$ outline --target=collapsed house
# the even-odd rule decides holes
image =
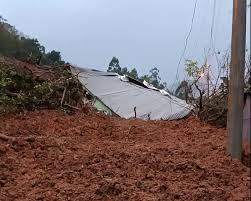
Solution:
[[[147,120],[169,120],[180,119],[190,114],[193,108],[193,107],[185,102],[185,101],[173,96],[164,90],[160,90],[150,85],[145,81],[142,83],[128,76],[120,76],[116,73],[106,72],[91,69],[72,67],[71,70],[73,74],[77,77],[91,96],[92,104],[95,108],[106,113],[106,114],[118,116],[124,118],[137,118]]]

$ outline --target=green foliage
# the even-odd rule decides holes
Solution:
[[[28,38],[21,33],[13,26],[7,23],[7,22],[4,18],[0,16],[0,54],[4,56],[13,57],[17,59],[24,60],[29,60],[34,62],[38,62],[40,59],[42,64],[51,64],[49,65],[58,64],[63,64],[64,62],[61,58],[60,52],[58,52],[54,50],[46,54],[45,51],[45,47],[41,45],[37,39]]]
[[[134,68],[129,72],[128,71],[127,75],[137,80],[138,78],[139,80],[138,76],[138,73],[136,69]]]
[[[150,83],[150,76],[148,75],[144,75],[142,76],[141,76],[139,80],[142,82],[145,80],[146,82]]]
[[[166,82],[161,82],[161,79],[159,75],[159,69],[155,67],[150,70],[148,75],[139,76],[136,68],[134,68],[130,71],[125,67],[121,68],[120,63],[119,65],[119,60],[117,57],[113,57],[109,64],[107,71],[108,72],[112,72],[117,73],[120,75],[126,75],[130,76],[130,77],[140,81],[143,82],[144,80],[149,83],[155,87],[159,89],[164,89],[168,91]]]
[[[49,83],[42,81],[35,80],[32,76],[15,72],[16,71],[7,71],[1,70],[0,73],[0,111],[3,112],[3,110],[8,109],[19,111],[27,109],[29,110],[48,104],[52,100],[50,95],[52,91],[50,87]]]
[[[188,60],[187,59],[185,64],[186,66],[185,71],[186,71],[189,77],[197,77],[200,71],[200,67],[199,69],[197,61]]]
[[[168,91],[167,87],[167,83],[165,82],[161,82],[161,79],[159,75],[159,69],[155,67],[150,70],[148,75],[144,75],[140,77],[141,82],[142,81],[146,80],[145,81],[149,83],[156,88],[161,89],[167,90]]]
[[[117,73],[121,75],[122,75],[121,70],[122,70],[119,64],[119,62],[118,58],[114,57],[113,57],[109,64],[109,66],[107,72],[112,72]]]
[[[176,88],[175,92],[175,96],[176,96],[181,99],[186,100],[187,103],[188,101],[188,100],[192,95],[192,89],[191,85],[189,85],[188,81],[184,80],[182,81],[178,84],[177,90]]]
[[[159,84],[159,89],[163,89],[168,91],[167,88],[167,83],[165,82]]]
[[[150,73],[150,82],[154,87],[159,88],[159,87],[161,80],[160,76],[159,75],[159,70],[155,67],[149,71]]]
[[[138,77],[138,73],[136,69],[134,68],[130,71],[125,67],[121,68],[119,62],[118,58],[114,57],[113,57],[109,64],[107,71],[108,72],[112,72],[116,73],[120,75],[127,75],[135,79],[139,79]]]
[[[129,72],[128,71],[127,67],[123,67],[121,70],[121,74],[120,72],[117,74],[124,75],[128,75]]]
[[[61,55],[61,53],[57,51],[53,50],[52,51],[45,54],[44,55],[42,59],[42,63],[49,65],[61,65],[66,63],[62,60]]]

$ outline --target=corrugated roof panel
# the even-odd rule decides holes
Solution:
[[[107,106],[115,113],[122,117],[126,118],[130,118],[134,117],[134,107],[136,107],[137,118],[147,119],[150,115],[150,120],[170,120],[182,118],[189,114],[192,110],[192,106],[187,104],[186,102],[173,96],[168,96],[164,95],[158,91],[146,88],[135,83],[126,81],[122,81],[117,74],[90,70],[92,69],[86,69],[72,68],[72,72],[78,75],[78,78],[83,85],[93,94],[97,97]]]

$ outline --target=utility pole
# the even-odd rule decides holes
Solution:
[[[230,80],[228,100],[228,118],[227,122],[228,140],[228,151],[232,158],[241,160],[242,152],[242,139],[243,117],[244,95],[244,80],[245,58],[245,53],[246,31],[246,10],[247,0],[233,0],[233,7],[232,30],[231,58],[230,73]]]

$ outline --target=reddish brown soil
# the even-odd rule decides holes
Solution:
[[[56,200],[71,200],[75,201],[94,200],[183,200],[191,201],[198,200],[249,200],[250,176],[249,169],[237,161],[233,161],[226,155],[225,144],[225,129],[218,129],[202,123],[193,118],[173,122],[153,121],[147,122],[139,120],[126,120],[94,114],[75,114],[70,116],[56,111],[41,111],[28,113],[11,117],[0,117],[0,133],[9,136],[16,136],[17,141],[5,141],[0,139],[0,201],[16,200],[20,201],[37,200],[51,201]],[[34,139],[27,139],[27,136],[34,136]]]

